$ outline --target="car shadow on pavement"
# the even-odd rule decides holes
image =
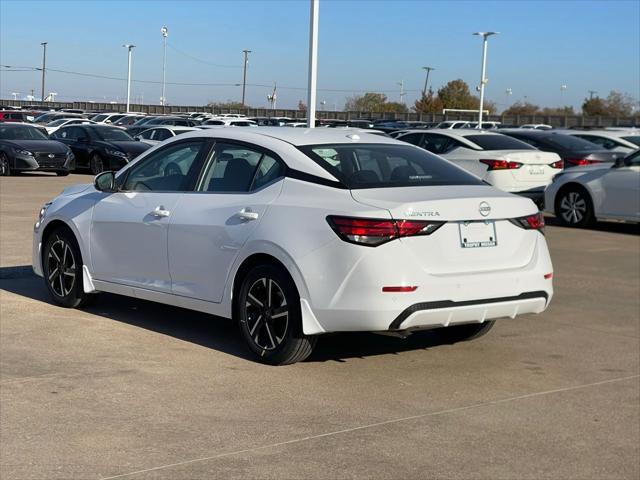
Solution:
[[[575,230],[598,231],[631,235],[640,235],[640,224],[617,222],[613,221],[609,222],[604,221],[598,222],[591,226],[586,228],[564,227],[556,217],[546,216],[545,219],[545,223],[550,226],[565,228],[570,228]]]
[[[255,359],[245,345],[235,324],[230,320],[198,312],[139,299],[106,293],[99,293],[92,304],[83,308],[85,312],[176,338],[252,361]],[[400,353],[411,350],[421,350],[444,344],[436,331],[424,331],[402,338],[370,333],[350,333],[330,334],[321,336],[313,353],[306,362],[344,361],[350,358],[365,358],[371,356]],[[0,289],[35,301],[47,303],[55,308],[41,278],[35,276],[30,266],[18,266],[16,267],[0,267]]]

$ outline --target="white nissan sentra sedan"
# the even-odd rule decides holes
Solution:
[[[43,277],[54,302],[67,307],[80,307],[99,290],[192,309],[234,319],[257,359],[270,364],[286,364],[302,360],[310,354],[320,333],[350,331],[404,332],[438,327],[449,342],[473,339],[489,331],[496,319],[544,311],[552,296],[552,266],[543,232],[544,220],[531,200],[497,190],[466,171],[418,147],[386,137],[348,130],[272,128],[212,129],[182,134],[149,150],[117,172],[102,172],[92,185],[72,186],[42,208],[34,230],[33,269]]]

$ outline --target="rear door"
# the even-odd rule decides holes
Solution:
[[[186,194],[180,198],[169,228],[169,266],[173,283],[172,290],[175,294],[213,302],[221,302],[229,273],[239,252],[261,221],[268,207],[278,196],[282,187],[282,177],[284,173],[284,164],[276,155],[255,145],[225,141],[216,142],[213,156],[209,161],[195,193]]]

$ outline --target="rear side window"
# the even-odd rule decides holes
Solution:
[[[528,144],[516,139],[501,134],[489,135],[472,134],[463,136],[470,141],[476,144],[484,150],[535,150],[535,148]]]
[[[622,137],[623,139],[632,143],[636,145],[640,146],[640,135],[636,136],[628,136]]]
[[[342,184],[351,189],[394,187],[450,185],[482,185],[481,181],[473,175],[426,151],[411,146],[378,144],[360,145],[341,144],[337,145],[320,145],[299,147],[301,151],[338,179]]]

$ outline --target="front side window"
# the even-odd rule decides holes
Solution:
[[[205,147],[205,141],[200,139],[190,141],[171,144],[154,152],[131,167],[128,171],[122,190],[129,191],[162,191],[179,192],[192,190],[191,180],[195,175],[197,164],[196,160]]]
[[[455,185],[483,185],[477,177],[424,150],[407,145],[370,144],[366,145],[339,144],[331,145],[304,146],[299,149],[339,180],[342,184],[351,189],[420,186]]]
[[[200,190],[210,192],[246,192],[257,189],[282,176],[284,172],[284,168],[281,163],[271,156],[257,149],[240,145],[225,143],[217,143],[215,149],[215,156],[208,168],[203,178]]]

